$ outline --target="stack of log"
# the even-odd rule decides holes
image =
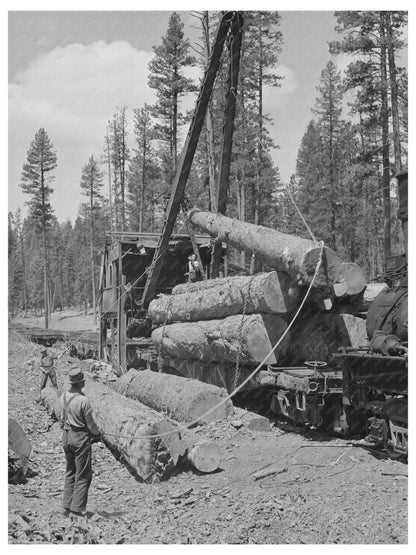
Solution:
[[[231,393],[235,385],[236,366],[240,383],[260,363],[284,366],[301,365],[307,360],[327,360],[341,347],[358,347],[366,343],[365,320],[357,315],[363,303],[366,284],[363,272],[357,264],[342,261],[333,250],[309,240],[212,213],[194,209],[187,215],[191,224],[227,244],[256,255],[271,270],[251,276],[238,276],[177,285],[170,295],[161,295],[149,304],[149,314],[156,328],[152,333],[152,340],[165,365],[175,369],[182,375],[224,387]],[[307,298],[291,329],[286,330],[308,291]],[[321,265],[316,273],[319,259]],[[255,385],[249,382],[246,387]]]
[[[217,470],[220,465],[222,453],[214,442],[202,440],[191,431],[180,427],[177,422],[140,402],[126,397],[94,379],[85,372],[86,380],[84,391],[91,403],[94,415],[94,419],[106,445],[120,462],[140,481],[151,483],[167,479],[179,465],[185,463],[190,464],[203,473]],[[59,391],[52,387],[45,387],[41,393],[41,401],[53,418],[60,420]]]

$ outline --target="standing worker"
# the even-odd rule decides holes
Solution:
[[[60,408],[63,431],[62,441],[66,460],[66,470],[64,486],[62,515],[74,517],[85,516],[89,489],[92,479],[92,460],[91,437],[98,438],[100,434],[93,417],[90,401],[82,392],[85,382],[84,375],[79,367],[72,367],[68,374],[70,389],[62,394],[60,401]]]
[[[188,256],[188,278],[190,282],[193,282],[200,281],[201,277],[201,272],[199,267],[199,263],[197,259],[195,254],[192,254]]]
[[[56,373],[54,365],[56,357],[48,353],[48,351],[45,347],[41,352],[40,368],[42,372],[41,380],[40,385],[40,392],[46,387],[47,381],[49,377],[54,388],[58,389]],[[38,400],[40,401],[40,396]]]

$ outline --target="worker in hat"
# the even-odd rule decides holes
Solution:
[[[45,347],[41,351],[41,359],[39,365],[42,373],[40,385],[40,393],[46,386],[49,377],[54,388],[58,389],[56,371],[54,366],[56,358],[51,355]],[[40,396],[38,400],[40,402]]]
[[[60,399],[61,420],[63,427],[63,447],[66,459],[66,470],[63,497],[63,515],[75,518],[85,516],[89,489],[92,479],[92,459],[91,438],[99,438],[100,434],[93,417],[91,405],[89,400],[82,391],[85,384],[84,374],[80,368],[75,366],[68,372],[69,390],[64,392]]]

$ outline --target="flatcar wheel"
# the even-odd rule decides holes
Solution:
[[[396,452],[393,447],[390,440],[386,440],[383,445],[390,459],[397,460],[404,456],[402,455],[404,454]]]

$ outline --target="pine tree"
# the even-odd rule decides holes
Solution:
[[[57,165],[57,157],[52,144],[45,130],[41,127],[36,133],[34,138],[27,153],[27,161],[23,166],[20,186],[25,193],[32,195],[31,199],[26,203],[29,207],[30,213],[34,221],[42,233],[43,245],[44,287],[45,328],[48,329],[50,314],[49,293],[48,248],[47,250],[48,232],[50,225],[53,211],[49,201],[49,198],[53,191],[50,185],[54,178],[52,173]]]
[[[90,259],[91,273],[92,295],[94,320],[96,317],[96,289],[95,266],[95,252],[93,240],[94,236],[94,213],[97,207],[97,205],[102,199],[102,195],[100,191],[103,185],[102,178],[102,173],[99,169],[98,164],[94,159],[92,155],[82,169],[81,181],[80,183],[82,193],[89,198],[90,245]]]
[[[155,151],[152,145],[155,135],[150,106],[146,104],[142,108],[134,110],[134,117],[135,155],[130,165],[128,176],[129,203],[128,207],[129,213],[129,224],[131,229],[141,231],[150,227],[151,219],[149,212],[152,210],[153,198],[160,193],[160,169],[158,165]]]
[[[117,228],[120,224],[122,229],[126,229],[126,195],[127,173],[127,164],[130,157],[130,153],[127,144],[127,138],[128,134],[127,127],[126,108],[124,107],[119,109],[113,116],[110,126],[110,135],[109,139],[110,145],[110,158],[113,176],[114,207],[115,211],[115,224]]]
[[[330,237],[329,242],[330,246],[335,250],[337,246],[336,244],[337,192],[336,190],[339,171],[339,163],[342,158],[342,154],[340,155],[337,143],[340,133],[340,129],[342,125],[340,118],[342,110],[342,99],[341,76],[334,63],[330,61],[322,72],[319,84],[317,88],[318,94],[315,107],[313,111],[317,118],[323,140],[324,151],[327,157],[328,175],[328,193],[324,201],[328,201],[329,217],[330,221],[329,228]]]
[[[389,257],[391,250],[391,209],[390,178],[394,171],[390,159],[389,106],[389,92],[392,99],[397,91],[392,91],[397,83],[394,78],[401,73],[395,66],[395,53],[404,45],[399,37],[407,19],[402,12],[361,11],[353,12],[335,12],[338,24],[336,30],[344,35],[341,41],[335,41],[330,44],[331,51],[336,54],[341,53],[353,54],[355,60],[348,66],[346,83],[348,88],[357,90],[357,103],[361,104],[359,110],[362,122],[368,130],[372,129],[373,152],[377,153],[379,189],[382,193],[384,216],[384,258]],[[392,136],[396,135],[396,166],[398,163],[398,154],[397,125],[400,121],[395,107],[395,129]]]
[[[162,160],[164,165],[164,172],[168,183],[172,184],[176,171],[178,159],[179,126],[185,122],[185,116],[180,112],[179,101],[185,94],[197,90],[191,79],[185,77],[184,68],[195,65],[195,58],[189,54],[189,41],[184,38],[183,23],[177,13],[173,12],[169,20],[167,32],[163,38],[161,45],[153,47],[154,57],[149,64],[149,77],[148,81],[149,87],[156,90],[158,101],[153,108],[153,115],[158,121],[156,128],[159,139],[165,147],[164,155]]]

